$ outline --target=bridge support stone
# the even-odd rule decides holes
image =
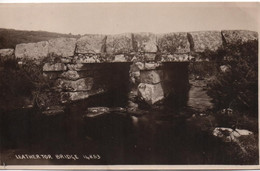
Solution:
[[[188,62],[184,63],[180,62],[170,63],[156,63],[152,62],[148,63],[137,62],[132,64],[130,68],[130,75],[131,89],[129,95],[129,106],[130,110],[136,110],[140,103],[145,103],[151,106],[157,103],[162,101],[169,102],[169,98],[177,98],[183,101],[187,100],[188,88]]]

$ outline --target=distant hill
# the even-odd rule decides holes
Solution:
[[[36,42],[48,40],[55,38],[64,37],[72,38],[76,38],[80,37],[80,35],[64,34],[56,33],[52,32],[40,31],[28,31],[9,29],[4,29],[0,28],[0,49],[7,48],[15,48],[16,45],[22,43]]]

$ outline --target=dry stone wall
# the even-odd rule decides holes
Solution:
[[[223,31],[214,31],[184,32],[161,34],[145,33],[129,33],[113,35],[85,35],[78,39],[72,38],[60,38],[34,43],[18,44],[15,49],[0,49],[0,59],[2,59],[12,55],[21,60],[26,59],[31,59],[37,61],[44,61],[43,72],[46,77],[56,80],[56,87],[57,91],[61,92],[63,102],[85,99],[90,96],[105,92],[109,84],[109,80],[105,82],[99,82],[108,76],[100,73],[109,73],[111,68],[105,68],[101,65],[95,65],[93,64],[112,63],[134,63],[130,68],[130,83],[134,86],[129,95],[129,99],[135,96],[139,96],[149,104],[153,104],[164,98],[167,93],[162,83],[165,82],[164,74],[161,68],[163,62],[179,62],[202,61],[194,57],[194,53],[201,53],[207,50],[215,51],[219,48],[228,44],[234,44],[240,41],[244,42],[250,40],[257,40],[258,36],[257,32],[238,30],[225,30]],[[130,104],[134,105],[131,100]]]

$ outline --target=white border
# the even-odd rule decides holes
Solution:
[[[186,1],[180,0],[160,0],[162,1],[156,0],[123,0],[125,1],[119,0],[0,0],[0,3],[80,3],[84,2],[89,3],[112,2],[119,2],[123,3],[128,2],[259,2],[260,4],[260,0],[249,0],[251,1],[243,0],[207,0],[184,0]]]
[[[4,166],[0,165],[0,169],[42,169],[58,169],[89,170],[127,170],[156,170],[160,169],[164,170],[168,169],[191,170],[205,170],[234,169],[249,169],[253,170],[255,169],[260,170],[260,156],[259,158],[259,165],[12,165]],[[85,3],[98,3],[117,2],[121,3],[130,2],[169,2],[259,2],[258,6],[260,11],[260,0],[252,0],[248,1],[244,0],[228,0],[230,1],[222,0],[200,0],[202,1],[194,0],[184,0],[186,1],[178,0],[164,0],[160,1],[156,0],[124,0],[126,1],[118,0],[62,0],[0,0],[0,6],[2,2],[3,3]],[[258,71],[258,99],[260,94],[260,79],[259,81],[260,75]],[[259,44],[258,53],[259,58],[260,54],[260,42]],[[260,126],[260,116],[258,115],[258,122]],[[260,152],[260,135],[259,137],[259,154]],[[258,107],[258,114],[260,113],[260,104]],[[260,30],[258,30],[258,41],[259,39]],[[260,59],[258,58],[258,63],[259,65]],[[258,67],[260,72],[260,64]],[[260,98],[258,102],[260,102]],[[259,129],[260,134],[260,127]]]
[[[239,165],[33,165],[35,166],[29,165],[11,165],[13,166],[8,166],[2,167],[1,165],[0,169],[51,169],[64,169],[83,170],[81,169],[87,170],[91,169],[92,170],[110,170],[114,169],[119,170],[137,170],[135,169],[144,170],[156,170],[161,169],[166,170],[164,169],[169,169],[188,170],[186,169],[193,170],[209,170],[230,169],[260,169],[260,165],[249,165],[245,166]]]

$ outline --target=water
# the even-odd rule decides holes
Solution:
[[[171,110],[168,108],[155,108],[146,110],[144,115],[133,115],[133,113],[121,112],[111,112],[106,114],[91,118],[84,117],[86,109],[82,108],[77,105],[72,105],[68,107],[64,114],[51,116],[47,116],[32,110],[16,111],[5,113],[1,112],[1,162],[7,165],[66,165],[96,165],[133,164],[137,165],[142,164],[170,165],[189,164],[241,164],[241,160],[237,160],[228,153],[232,146],[223,143],[212,135],[212,125],[210,125],[212,116],[192,117],[194,113],[199,113],[207,108],[208,104],[196,104],[202,96],[202,89],[197,87],[191,87],[190,94],[190,99],[188,102],[188,107],[183,106],[177,110]],[[52,159],[17,159],[17,155],[26,155],[24,154],[35,155],[39,154],[51,155]],[[77,155],[75,159],[69,157]],[[83,102],[81,105],[86,106]]]
[[[111,113],[93,118],[83,119],[80,113],[73,116],[69,113],[57,116],[37,116],[32,117],[33,113],[23,116],[23,121],[19,120],[16,113],[13,118],[5,121],[9,126],[6,125],[5,131],[10,133],[5,139],[2,155],[2,161],[10,165],[15,164],[50,164],[54,165],[58,164],[100,164],[104,165],[109,164],[198,164],[224,163],[227,162],[219,150],[222,148],[220,142],[215,140],[208,132],[204,132],[194,129],[187,120],[190,117],[186,114],[192,111],[181,111],[187,115],[168,113],[163,113],[160,111],[151,110],[148,114],[138,117],[130,115],[126,113]],[[21,160],[16,159],[15,155],[21,154],[49,154],[54,158],[49,160],[42,159],[40,160],[31,160],[27,159]],[[55,159],[56,154],[69,155],[77,155],[79,159],[75,160],[71,159]],[[91,155],[99,155],[100,159],[85,159]]]

